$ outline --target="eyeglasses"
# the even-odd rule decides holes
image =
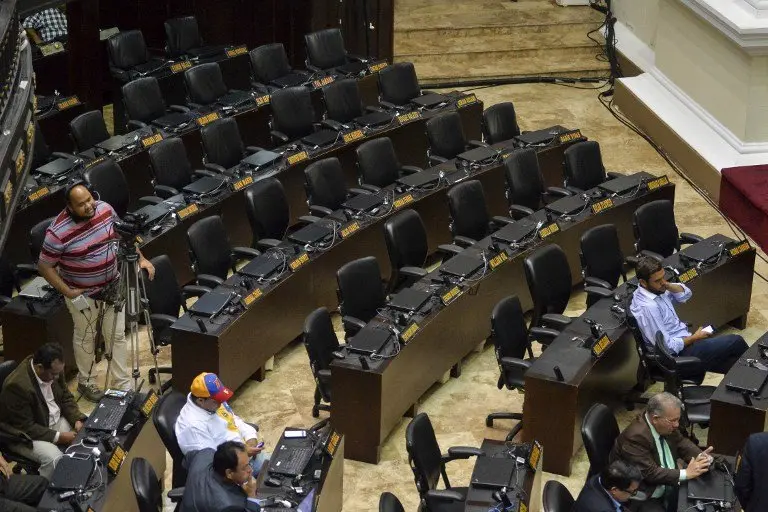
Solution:
[[[633,497],[637,495],[639,491],[639,487],[633,490],[623,490],[622,492],[626,493],[631,496]]]

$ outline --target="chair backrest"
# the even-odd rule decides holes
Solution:
[[[149,462],[145,459],[141,457],[136,457],[131,461],[130,474],[132,486],[137,502],[139,512],[157,512],[162,506],[162,492],[157,475]]]
[[[161,397],[156,406],[153,416],[153,423],[165,447],[172,457],[173,461],[172,488],[183,487],[186,481],[187,472],[183,465],[184,456],[179,446],[175,432],[175,425],[181,410],[186,402],[186,396],[178,391],[170,391]]]
[[[70,133],[73,139],[76,148],[78,152],[92,148],[98,143],[102,142],[110,138],[101,111],[97,110],[93,110],[84,113],[71,120],[69,124]]]
[[[313,163],[306,167],[305,172],[305,184],[308,203],[311,205],[317,205],[334,210],[340,208],[346,199],[348,194],[345,175],[339,160],[335,157],[323,159]]]
[[[382,100],[397,105],[406,105],[413,99],[420,95],[421,91],[413,63],[407,62],[399,62],[388,66],[381,70],[378,77],[380,94]]]
[[[598,185],[606,180],[606,173],[602,162],[600,148],[598,142],[594,141],[582,141],[569,146],[564,152],[564,173],[566,184],[583,190],[587,190]]]
[[[167,50],[170,57],[178,57],[186,54],[189,50],[202,47],[203,43],[200,33],[198,23],[194,16],[187,16],[167,20],[164,24],[166,35]]]
[[[677,362],[675,357],[669,349],[665,341],[662,331],[657,331],[654,344],[656,359],[655,357],[656,368],[660,370],[664,377],[665,387],[665,391],[673,394],[682,399],[680,378],[677,372]]]
[[[478,241],[487,235],[489,228],[489,218],[482,184],[477,180],[470,180],[458,184],[449,190],[447,195],[451,222],[451,228],[453,236],[464,236]]]
[[[609,456],[614,444],[615,440],[619,435],[619,427],[612,411],[605,405],[601,403],[594,403],[583,418],[581,429],[581,435],[590,464],[587,479],[601,472],[609,464]]]
[[[265,85],[274,80],[289,74],[292,70],[283,43],[271,43],[254,48],[249,52],[251,65],[256,81]]]
[[[84,180],[97,192],[100,200],[104,201],[112,206],[118,216],[122,217],[126,214],[130,200],[128,184],[121,168],[112,158],[108,158],[86,169],[83,175]]]
[[[206,163],[210,163],[220,165],[226,169],[229,169],[239,164],[243,157],[245,152],[244,147],[236,120],[229,116],[228,118],[220,119],[206,125],[201,128],[201,137]]]
[[[32,160],[31,169],[36,169],[45,164],[50,160],[52,152],[46,141],[42,131],[37,120],[34,123],[35,128],[34,141],[34,148]]]
[[[312,102],[309,89],[305,87],[290,87],[273,92],[270,99],[270,105],[272,109],[272,128],[281,132],[293,140],[303,137],[312,133],[315,120],[315,112]]]
[[[158,81],[155,77],[143,77],[130,81],[122,86],[123,99],[128,117],[128,119],[135,120],[145,123],[149,123],[154,120],[166,114],[166,107]]]
[[[310,64],[320,69],[327,69],[340,66],[346,63],[346,52],[342,34],[339,28],[330,28],[310,33],[305,35],[305,41],[307,49],[307,59]]]
[[[209,105],[215,102],[219,98],[227,94],[228,89],[223,79],[222,73],[218,63],[214,62],[199,64],[188,69],[184,73],[185,82],[188,94],[191,102],[205,105]]]
[[[544,191],[544,184],[538,161],[536,150],[531,148],[514,151],[504,162],[506,183],[508,188],[508,204],[515,204],[537,210],[542,206],[542,195]]]
[[[520,130],[517,122],[515,109],[512,102],[502,102],[494,105],[484,110],[482,117],[482,129],[484,140],[489,144],[494,144],[498,142],[510,140],[520,135]]]
[[[177,190],[180,190],[191,182],[192,174],[193,170],[188,158],[184,144],[181,138],[169,138],[151,146],[148,151],[150,164],[157,184],[171,187]]]
[[[528,333],[523,314],[521,304],[517,296],[508,296],[497,303],[492,312],[491,318],[492,338],[494,343],[496,356],[503,382],[508,389],[518,388],[523,389],[526,368],[522,367],[505,370],[501,365],[502,358],[508,358],[523,359],[529,346]]]
[[[540,326],[542,315],[549,313],[562,314],[568,303],[570,296],[572,284],[572,277],[566,256],[562,249],[556,243],[539,248],[524,259],[524,267],[527,281],[534,305],[531,326]]]
[[[543,508],[544,512],[571,512],[575,504],[575,501],[569,490],[560,482],[554,480],[550,480],[545,483],[543,494]]]
[[[430,149],[430,154],[448,159],[452,159],[466,150],[466,139],[463,130],[460,115],[456,112],[445,112],[429,119],[426,123],[426,128]]]
[[[148,279],[146,271],[142,271],[142,277],[149,305],[150,312],[153,314],[162,314],[177,317],[183,300],[180,290],[179,284],[174,272],[173,266],[170,259],[167,255],[163,254],[152,258],[151,261],[155,269],[155,274],[152,280]]]
[[[337,270],[337,281],[339,289],[340,309],[342,315],[355,317],[367,323],[376,315],[378,309],[384,306],[386,299],[381,280],[381,274],[379,265],[375,257],[368,256],[347,263]]]
[[[328,368],[333,359],[332,353],[339,349],[339,343],[333,327],[331,317],[328,311],[325,307],[320,307],[308,315],[304,322],[303,335],[303,340],[310,362],[310,364],[314,372]]]
[[[269,178],[260,181],[245,190],[246,211],[252,230],[254,243],[262,238],[282,239],[286,233],[289,225],[289,207],[284,189],[280,181],[276,178]]]
[[[405,512],[403,506],[398,498],[394,494],[387,492],[385,492],[380,495],[379,506],[379,512]]]
[[[409,423],[406,430],[406,448],[410,464],[420,496],[424,498],[427,492],[436,488],[440,477],[442,466],[441,452],[430,419],[426,413],[419,413]]]
[[[29,238],[29,248],[33,261],[37,261],[39,257],[48,227],[49,227],[55,218],[56,217],[49,217],[37,223],[30,229]]]
[[[633,213],[633,228],[636,241],[636,248],[638,252],[648,250],[659,254],[663,257],[667,257],[679,249],[679,232],[675,220],[673,203],[668,200],[655,200],[641,206]]]
[[[17,368],[18,364],[15,360],[7,360],[0,363],[0,389],[2,389],[3,384],[6,378]]]
[[[143,35],[140,30],[127,30],[114,35],[107,40],[108,53],[111,66],[123,70],[129,70],[141,64],[145,63],[149,60],[149,56]]]
[[[349,78],[336,81],[324,87],[323,92],[327,114],[327,118],[342,123],[347,123],[364,114],[363,107],[357,80],[353,78]]]
[[[373,185],[379,187],[385,187],[394,183],[400,176],[401,165],[396,155],[394,147],[390,138],[386,137],[380,137],[363,143],[356,148],[358,166],[362,183]]]
[[[187,231],[187,237],[197,274],[208,274],[225,279],[232,264],[231,247],[224,224],[220,216],[216,215],[201,219],[192,224]]]
[[[623,257],[619,243],[618,234],[614,224],[603,224],[592,228],[583,233],[580,240],[580,255],[584,277],[594,277],[605,280],[614,288],[618,285],[619,279],[623,273]]]
[[[384,224],[384,236],[391,267],[390,290],[399,284],[399,269],[406,266],[423,267],[428,253],[427,236],[426,229],[420,216],[415,210],[406,209],[387,219]]]
[[[0,307],[2,307],[10,301],[17,282],[17,277],[14,271],[14,268],[6,259],[0,258]]]

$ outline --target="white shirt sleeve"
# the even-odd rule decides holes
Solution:
[[[258,438],[258,433],[255,428],[248,424],[241,418],[237,415],[234,415],[236,424],[240,433],[242,437],[245,441]]]

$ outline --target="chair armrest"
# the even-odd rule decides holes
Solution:
[[[246,152],[251,153],[249,154],[257,153],[264,150],[264,148],[256,146],[252,146],[250,145],[245,147]]]
[[[204,177],[220,177],[221,173],[208,170],[194,170],[193,173],[193,177],[197,179],[197,178]]]
[[[323,70],[311,64],[310,63],[308,59],[306,59],[305,62],[305,67],[309,70],[315,72],[315,73],[322,72]]]
[[[232,254],[240,259],[252,259],[260,255],[262,253],[258,250],[253,248],[239,246],[241,247],[236,247],[232,248]]]
[[[674,358],[677,369],[678,374],[683,374],[690,375],[700,371],[704,374],[704,368],[702,368],[702,364],[701,360],[697,357],[691,356],[677,356]]]
[[[664,260],[663,256],[655,252],[648,250],[642,250],[640,253],[641,256],[647,256],[655,259],[660,262]]]
[[[380,105],[389,110],[397,110],[404,107],[396,105],[393,103],[383,100],[380,99],[379,102]]]
[[[427,491],[425,497],[427,501],[433,500],[437,501],[448,502],[463,502],[464,498],[462,494],[456,491],[448,489],[444,489],[442,490],[431,490]]]
[[[610,172],[606,172],[606,175],[609,180],[620,178],[626,176],[623,174],[618,172],[608,171]]]
[[[222,166],[218,164],[210,163],[205,163],[204,165],[205,169],[220,174],[218,175],[226,173],[226,169]]]
[[[366,188],[368,187],[363,186],[363,188],[349,188],[348,192],[353,195],[369,195],[373,192],[377,192],[369,189]]]
[[[169,105],[167,109],[174,112],[183,113],[187,113],[191,110],[188,107],[180,105]]]
[[[338,132],[342,131],[346,129],[345,125],[337,121],[330,119],[325,119],[320,122],[321,127],[322,126]]]
[[[144,196],[139,198],[137,202],[139,206],[143,206],[157,204],[161,203],[163,200],[163,198],[156,196]]]
[[[285,143],[289,142],[289,137],[285,134],[277,130],[270,130],[270,134],[273,138],[282,142]]]
[[[702,241],[704,239],[697,235],[691,233],[681,232],[679,235],[679,240],[681,244],[694,244]]]
[[[369,59],[368,57],[365,57],[354,54],[347,53],[346,56],[347,58],[358,62],[367,63]]]
[[[424,269],[419,267],[411,266],[406,266],[398,269],[399,273],[404,276],[416,278],[421,278],[427,275],[429,273]]]
[[[400,173],[403,175],[408,175],[417,173],[422,171],[423,169],[419,167],[415,166],[407,165],[403,165],[400,169]]]
[[[453,244],[442,244],[437,247],[437,252],[443,253],[447,255],[453,255],[461,253],[464,249],[463,248]]]
[[[463,446],[456,446],[448,448],[447,454],[443,454],[441,457],[444,463],[460,459],[466,459],[473,457],[485,456],[485,452],[479,448]]]
[[[167,496],[173,503],[177,503],[181,501],[184,493],[185,487],[177,487],[179,488],[174,488],[167,492]]]
[[[150,322],[153,328],[166,328],[171,326],[178,318],[171,315],[165,314],[150,314]]]
[[[542,344],[547,345],[553,341],[560,333],[560,330],[544,327],[531,327],[529,330],[529,337],[534,341],[536,341]]]
[[[279,246],[282,242],[281,240],[267,238],[261,239],[256,242],[257,247],[263,251],[266,251],[267,249]]]
[[[447,162],[447,159],[443,157],[435,155],[429,155],[429,160],[430,166],[434,166],[443,163]]]
[[[136,120],[131,119],[127,121],[127,126],[129,130],[135,130],[145,128],[147,127],[147,124],[143,122]]]
[[[566,186],[565,189],[573,194],[579,195],[584,193],[585,191],[579,188],[571,186]]]
[[[312,204],[314,205],[309,205],[309,210],[311,214],[315,215],[319,215],[323,217],[333,214],[333,210],[322,206]]]
[[[385,109],[382,108],[378,106],[364,106],[365,110],[370,113],[373,112],[385,112]]]
[[[369,184],[360,184],[360,188],[371,193],[377,193],[381,191],[381,188],[377,186]]]
[[[601,298],[612,298],[614,294],[613,290],[597,286],[586,286],[585,291],[588,296],[595,296]]]
[[[224,279],[208,274],[200,274],[196,276],[196,281],[198,285],[213,288],[214,288],[224,283]]]
[[[167,199],[175,195],[179,194],[179,191],[175,188],[163,185],[155,185],[154,188],[155,194],[163,199]]]
[[[10,303],[12,299],[10,297],[6,296],[0,295],[0,308],[4,307]]]
[[[512,224],[515,222],[512,218],[501,216],[493,216],[491,220],[491,223],[496,225],[501,226]]]
[[[182,296],[185,300],[190,297],[199,297],[213,290],[211,287],[196,285],[188,285],[181,288],[181,292]]]
[[[547,187],[545,193],[556,196],[563,197],[573,195],[572,191],[562,187]]]
[[[71,153],[61,152],[53,152],[52,151],[51,156],[57,158],[61,158],[69,160],[81,160],[81,158]]]
[[[606,281],[599,278],[594,277],[590,276],[585,277],[585,282],[587,286],[604,288],[609,290],[613,290],[610,284]]]
[[[14,270],[16,274],[20,274],[25,277],[32,276],[37,276],[39,273],[38,269],[37,264],[31,263],[20,263],[15,265]]]
[[[362,329],[366,324],[365,322],[357,318],[350,316],[342,316],[342,322],[346,330],[353,332],[356,332]]]
[[[639,261],[639,257],[637,256],[626,256],[624,261],[626,265],[630,268],[635,268],[637,265]]]
[[[478,242],[477,241],[468,237],[467,237],[459,235],[454,237],[453,241],[454,241],[456,245],[459,245],[464,247],[468,247],[473,245]]]
[[[504,370],[519,370],[524,373],[532,366],[532,362],[523,359],[511,357],[502,357],[500,360],[500,364]]]
[[[524,206],[513,204],[509,206],[509,212],[510,216],[514,219],[520,219],[526,217],[535,213],[534,210]]]
[[[200,109],[204,107],[204,105],[189,101],[191,102],[187,102],[187,107],[191,109],[189,110],[195,110]]]
[[[558,330],[561,330],[567,327],[571,323],[572,319],[564,315],[552,313],[542,315],[541,322],[542,326],[547,327],[551,327]]]
[[[469,140],[467,143],[468,146],[476,148],[481,147],[487,147],[490,146],[486,143],[482,141],[474,140]]]
[[[299,224],[307,225],[316,222],[322,218],[314,216],[308,215],[303,215],[305,216],[301,216],[297,219]]]
[[[331,370],[329,369],[319,369],[321,370],[317,370],[316,375],[318,379],[319,380],[323,382],[330,382],[331,376]]]

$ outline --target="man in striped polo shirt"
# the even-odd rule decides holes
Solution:
[[[94,199],[87,187],[81,182],[69,186],[65,191],[66,207],[53,221],[47,231],[39,258],[38,267],[40,274],[52,286],[66,297],[65,301],[73,319],[74,327],[73,344],[78,373],[78,391],[88,400],[98,403],[104,392],[88,378],[95,360],[94,342],[99,307],[104,306],[102,333],[105,340],[109,340],[115,315],[114,307],[102,303],[101,298],[106,289],[115,285],[119,275],[116,243],[110,242],[119,238],[113,227],[117,215],[112,207],[105,202]],[[125,317],[124,309],[117,314],[113,344],[110,382],[112,388],[125,389],[130,388],[130,379],[125,331]],[[140,267],[147,270],[151,280],[154,276],[154,266],[140,254]],[[88,306],[80,308],[72,301],[81,296],[79,303]]]

